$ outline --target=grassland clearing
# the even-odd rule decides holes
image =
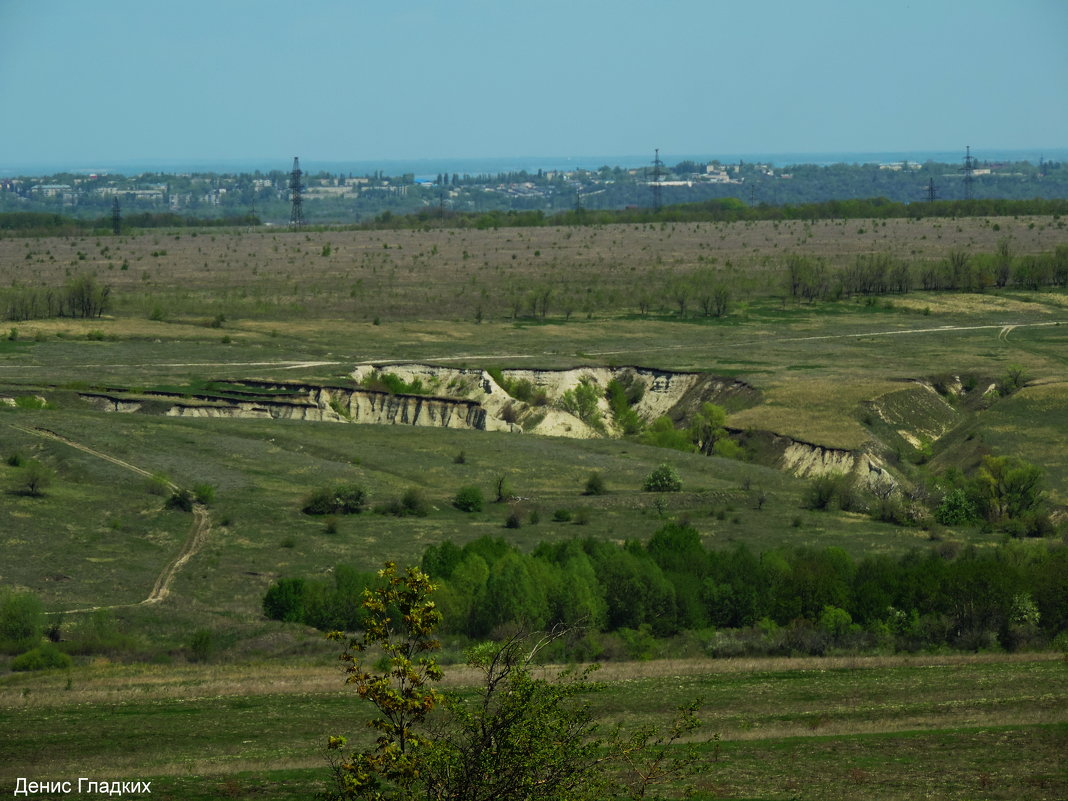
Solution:
[[[1063,666],[1051,659],[949,656],[836,660],[766,660],[737,664],[729,660],[609,665],[598,674],[604,688],[589,699],[606,718],[632,725],[668,715],[672,705],[700,695],[709,729],[721,734],[721,743],[707,754],[712,766],[698,797],[787,798],[791,796],[908,799],[922,792],[935,799],[1028,797],[1053,800],[1068,787],[1060,760],[1065,742]],[[209,797],[233,784],[236,797],[297,798],[325,779],[318,752],[328,733],[360,735],[365,713],[341,687],[340,668],[320,661],[298,665],[138,666],[100,665],[78,671],[69,687],[64,674],[6,678],[0,688],[4,760],[0,782],[10,787],[18,767],[36,777],[80,776],[152,778],[154,793],[173,798]],[[447,686],[461,689],[470,678],[463,668],[447,669]],[[71,741],[63,732],[92,731],[98,736]]]
[[[668,520],[690,521],[707,547],[839,546],[852,555],[899,554],[936,542],[947,550],[999,542],[1001,534],[972,527],[927,530],[878,522],[863,514],[804,510],[807,482],[764,462],[702,457],[619,439],[580,440],[512,433],[261,419],[202,419],[97,412],[79,395],[112,387],[144,397],[150,389],[224,395],[243,379],[350,384],[358,363],[407,362],[500,369],[642,366],[744,380],[762,401],[730,412],[728,427],[851,452],[874,446],[902,479],[921,478],[918,456],[938,468],[975,465],[984,453],[1019,455],[1043,467],[1053,502],[1065,505],[1068,302],[1063,290],[909,294],[797,303],[782,286],[784,254],[800,252],[839,266],[872,252],[919,261],[942,260],[956,249],[990,253],[1005,236],[1020,255],[1047,252],[1066,238],[1051,220],[978,220],[754,223],[476,231],[154,232],[128,238],[0,239],[0,284],[54,285],[83,270],[112,287],[114,305],[107,318],[16,321],[0,346],[0,396],[44,398],[46,408],[0,405],[0,458],[20,452],[53,468],[56,479],[40,499],[9,492],[0,497],[1,584],[36,592],[50,612],[114,605],[104,622],[125,637],[84,656],[73,673],[0,676],[0,775],[155,777],[170,797],[303,797],[326,776],[317,752],[324,735],[359,721],[316,632],[263,619],[263,591],[279,576],[328,577],[340,562],[371,570],[387,558],[411,563],[427,545],[495,535],[528,550],[543,541],[585,537],[644,540]],[[593,699],[611,718],[650,719],[694,693],[706,695],[711,727],[725,736],[705,795],[764,798],[1061,798],[1066,791],[1063,665],[1047,658],[929,656],[878,661],[640,663],[606,665],[608,688]],[[433,507],[425,518],[362,513],[326,524],[299,511],[307,493],[331,482],[358,482],[376,503],[421,486]],[[210,535],[178,571],[160,603],[141,604],[189,540],[191,516],[165,507],[145,479],[112,459],[187,488],[206,483],[215,489]],[[679,312],[672,282],[702,274],[732,287],[733,309],[722,318]],[[510,502],[468,516],[450,506],[457,488],[474,483],[488,493],[506,476],[526,516],[520,529],[505,529]],[[684,492],[658,499],[640,489],[647,474],[664,461],[680,472]],[[1007,397],[982,396],[1014,366],[1025,372],[1025,386]],[[584,524],[552,522],[555,509],[588,509]],[[607,477],[607,495],[581,495],[592,471]],[[22,469],[0,461],[0,484],[11,490]],[[90,613],[66,615],[65,630],[77,635]],[[51,430],[67,441],[41,438],[35,428]]]

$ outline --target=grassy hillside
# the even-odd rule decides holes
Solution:
[[[1062,666],[1052,660],[960,657],[914,659],[768,660],[753,663],[683,662],[610,666],[599,672],[605,688],[590,699],[599,716],[631,726],[664,718],[674,706],[700,695],[707,732],[720,734],[720,743],[707,749],[709,773],[699,781],[697,798],[789,799],[794,798],[888,799],[1031,799],[1053,801],[1068,792],[1062,757],[1068,736],[1063,717],[1065,698]],[[189,799],[239,798],[298,799],[324,787],[327,775],[321,749],[328,734],[364,737],[365,710],[341,686],[340,668],[323,665],[195,667],[92,667],[71,677],[11,677],[0,686],[0,788],[13,788],[16,776],[151,779],[154,797]],[[466,676],[462,668],[447,670],[448,686],[462,686]],[[67,733],[92,730],[98,736],[70,738]]]
[[[279,577],[327,578],[340,562],[371,570],[387,558],[409,563],[431,544],[497,535],[523,548],[576,537],[644,541],[668,520],[692,524],[707,548],[839,547],[855,557],[998,543],[1005,534],[981,525],[894,526],[864,513],[807,509],[812,480],[780,468],[783,448],[797,445],[810,461],[846,453],[865,472],[868,458],[917,497],[950,467],[971,472],[987,454],[1018,456],[1040,466],[1055,513],[1068,504],[1064,432],[1068,423],[1068,296],[1064,289],[928,292],[796,302],[783,288],[785,253],[800,252],[838,269],[873,251],[938,264],[956,250],[988,255],[1005,236],[1020,259],[1050,251],[1065,240],[1057,220],[975,220],[714,224],[474,231],[156,232],[136,237],[0,240],[0,302],[88,270],[112,289],[112,308],[100,319],[36,318],[11,321],[0,344],[0,587],[34,592],[57,621],[77,664],[71,673],[0,675],[0,778],[113,775],[155,779],[164,797],[299,797],[325,775],[315,743],[355,715],[331,668],[333,648],[308,628],[263,619],[262,594]],[[930,658],[886,662],[661,666],[656,676],[630,664],[596,700],[610,716],[656,717],[676,694],[704,693],[714,729],[724,734],[705,797],[968,798],[1058,798],[1065,794],[1063,668],[1051,660]],[[748,448],[742,461],[654,447],[630,438],[569,439],[526,434],[290,420],[171,417],[158,397],[132,413],[104,413],[80,396],[90,391],[146,399],[149,389],[190,397],[220,382],[254,379],[351,385],[356,364],[391,361],[505,369],[629,365],[696,372],[746,382],[748,401],[731,410],[725,424]],[[426,518],[367,512],[327,520],[300,512],[308,493],[337,481],[362,485],[374,507],[421,486],[432,506]],[[705,317],[692,293],[680,309],[678,285],[707,278],[731,287],[730,313]],[[490,499],[501,476],[516,498],[467,515],[451,505],[458,488],[477,484]],[[678,469],[684,491],[660,496],[642,490],[643,479],[661,462]],[[215,498],[192,514],[168,507],[168,481],[188,490],[208,487]],[[52,476],[39,497],[26,493],[27,464],[37,462]],[[605,476],[607,495],[581,494],[592,470]],[[706,654],[698,634],[677,646]],[[70,745],[72,732],[100,733]],[[515,510],[522,527],[504,527]],[[566,508],[573,522],[553,521]]]

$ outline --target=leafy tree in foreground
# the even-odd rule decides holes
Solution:
[[[417,568],[409,568],[404,575],[398,574],[395,564],[388,562],[378,575],[381,582],[375,589],[364,591],[363,604],[366,613],[362,634],[351,638],[337,631],[328,634],[331,639],[348,641],[340,660],[348,663],[346,683],[355,685],[358,695],[375,706],[379,714],[368,723],[379,732],[373,748],[332,762],[337,788],[336,799],[358,798],[372,801],[418,797],[423,762],[430,758],[431,740],[423,734],[426,718],[444,697],[429,685],[443,676],[431,652],[441,647],[433,635],[442,617],[429,597],[433,588],[428,577]],[[367,671],[362,655],[372,646],[380,649],[388,663],[387,671],[378,674]],[[336,750],[345,747],[345,737],[330,737],[328,748]]]
[[[341,659],[349,664],[347,683],[354,684],[360,697],[372,703],[380,714],[368,723],[379,733],[372,747],[344,755],[345,737],[329,738],[335,786],[327,798],[410,801],[425,799],[436,801],[544,801],[647,797],[652,786],[685,779],[700,770],[698,744],[681,745],[699,726],[697,701],[680,709],[671,726],[624,731],[620,725],[604,732],[582,696],[594,687],[589,678],[592,668],[550,680],[538,672],[533,664],[547,645],[568,633],[567,628],[541,634],[516,633],[500,643],[485,643],[469,651],[469,664],[481,673],[481,684],[474,693],[439,693],[429,685],[443,676],[431,652],[440,646],[432,636],[442,618],[430,596],[435,588],[425,573],[413,567],[400,574],[391,562],[378,573],[380,584],[364,592],[364,629],[356,637],[333,631],[331,638],[348,642]],[[368,672],[363,660],[371,647],[383,651],[382,672]]]

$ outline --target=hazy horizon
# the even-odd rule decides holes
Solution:
[[[639,155],[466,157],[446,158],[351,159],[321,159],[300,157],[301,168],[308,173],[326,172],[359,175],[380,170],[390,176],[413,172],[418,178],[443,172],[475,175],[537,170],[596,169],[602,166],[629,168],[652,166],[652,154]],[[123,162],[48,163],[21,165],[0,163],[0,174],[7,177],[65,173],[134,175],[144,173],[170,174],[195,172],[238,173],[288,171],[292,165],[292,156],[274,159],[243,158],[197,159],[148,159]],[[661,154],[662,161],[669,166],[688,160],[701,162],[717,160],[723,163],[751,162],[767,163],[779,168],[805,164],[827,165],[836,163],[857,164],[909,161],[954,164],[963,160],[965,150],[852,152],[705,154]],[[972,149],[972,154],[979,162],[1068,161],[1068,147],[981,150]]]
[[[1068,4],[1060,0],[942,0],[933,4],[772,0],[743,4],[714,0],[546,0],[528,5],[485,0],[414,0],[402,5],[366,0],[312,0],[299,6],[272,0],[189,0],[173,5],[135,0],[0,2],[0,98],[8,118],[0,130],[0,166],[54,165],[90,169],[116,164],[258,162],[271,169],[299,154],[304,163],[415,161],[414,156],[436,162],[538,158],[600,159],[615,153],[651,161],[655,147],[667,161],[689,153],[729,160],[741,155],[961,152],[1030,150],[1037,155],[1068,145],[1068,47]]]

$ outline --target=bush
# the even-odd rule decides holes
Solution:
[[[804,504],[806,508],[814,510],[823,510],[840,509],[844,511],[857,511],[860,504],[856,494],[854,480],[851,476],[839,473],[830,473],[814,478],[805,493]]]
[[[685,451],[694,451],[694,445],[689,433],[684,430],[676,429],[671,419],[666,416],[660,416],[640,435],[640,441],[648,445]]]
[[[967,525],[977,523],[980,519],[979,511],[971,495],[963,488],[958,487],[947,493],[935,513],[936,520],[943,525],[951,526],[956,525]]]
[[[607,490],[605,482],[603,477],[599,471],[595,471],[591,473],[586,482],[583,494],[592,496],[605,494]]]
[[[367,495],[363,488],[357,485],[337,485],[317,490],[305,498],[302,508],[303,513],[310,515],[352,514],[360,513],[367,505]]]
[[[145,480],[145,487],[147,492],[152,495],[165,496],[170,490],[170,483],[165,476],[159,474],[155,474]]]
[[[566,523],[571,521],[573,516],[571,510],[564,508],[554,510],[553,519],[556,522]]]
[[[583,376],[575,388],[565,391],[562,395],[559,402],[560,407],[581,420],[595,430],[603,433],[604,429],[602,417],[598,405],[600,394],[593,378],[589,376]]]
[[[418,487],[412,487],[405,491],[401,499],[401,504],[405,511],[405,513],[413,516],[424,517],[429,514],[431,507],[430,503],[423,489]]]
[[[269,587],[262,603],[264,613],[267,618],[287,622],[299,622],[303,620],[305,612],[305,606],[309,591],[306,581],[301,578],[284,578]]]
[[[68,627],[63,650],[69,654],[116,654],[122,651],[129,651],[136,645],[136,641],[123,624],[116,620],[114,615],[110,610],[98,609],[90,613],[81,615]]]
[[[193,492],[196,502],[206,506],[211,505],[215,500],[215,487],[209,484],[204,483],[194,486]]]
[[[46,643],[17,656],[11,661],[11,670],[16,671],[31,671],[51,669],[63,669],[70,668],[72,664],[71,657],[62,652],[51,643]]]
[[[675,468],[667,464],[661,464],[646,478],[643,489],[648,492],[679,492],[682,488],[682,482]]]
[[[199,629],[192,635],[188,649],[189,660],[193,662],[208,662],[220,649],[220,637],[215,631],[208,629]]]
[[[18,492],[23,495],[31,497],[40,497],[44,495],[44,491],[50,486],[54,477],[54,472],[49,468],[35,460],[29,460],[25,463],[18,481]]]
[[[482,491],[476,486],[464,486],[457,492],[453,502],[454,506],[461,511],[469,513],[478,512],[482,511],[485,503]]]
[[[636,403],[641,399],[644,389],[643,385],[631,376],[625,380],[613,379],[608,383],[605,394],[616,423],[624,435],[631,435],[639,433],[642,427],[642,421],[632,407]]]
[[[171,495],[166,502],[165,508],[187,512],[191,512],[193,507],[193,494],[187,489],[180,489],[173,490]]]
[[[411,487],[402,496],[375,507],[375,512],[381,514],[389,514],[400,517],[407,516],[425,517],[429,514],[431,507],[424,491],[418,487]]]
[[[40,639],[43,625],[43,607],[37,596],[28,592],[18,592],[4,591],[0,596],[0,645],[10,653],[28,648]]]

